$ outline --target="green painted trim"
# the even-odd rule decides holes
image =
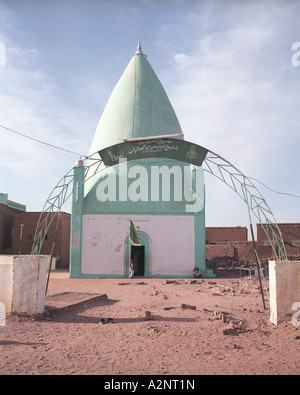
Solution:
[[[206,252],[205,229],[205,220],[204,215],[199,215],[194,217],[194,245],[195,267],[196,265],[203,274],[206,270]]]
[[[203,278],[215,278],[216,276],[217,275],[213,272],[214,271],[209,269],[204,272],[206,273],[203,273]]]
[[[152,276],[154,278],[169,278],[171,279],[176,278],[180,279],[181,278],[193,278],[193,276],[187,275],[167,275],[157,274]]]
[[[72,276],[72,278],[92,279],[103,278],[124,278],[124,276],[123,275],[111,274],[84,274],[80,273],[82,274]]]
[[[202,211],[198,213],[195,213],[194,220],[194,252],[195,266],[199,268],[200,271],[204,274],[206,271],[206,244],[205,221],[205,195],[204,176],[204,172],[202,168],[198,169],[193,169],[192,176],[193,189],[204,203]],[[201,191],[196,190],[196,173],[200,174],[201,182]]]
[[[80,274],[77,276],[72,276],[72,278],[92,279],[109,278],[127,278],[122,275],[110,274]],[[185,278],[193,278],[193,276],[181,275],[161,275],[157,274],[159,275],[154,275],[151,277],[147,276],[149,277],[144,276],[144,278],[159,278],[164,279],[171,278],[169,279],[178,278],[176,279]],[[212,270],[208,270],[206,271],[208,272],[204,273],[203,278],[212,278],[216,277]]]
[[[195,213],[179,211],[168,212],[164,211],[158,212],[151,212],[147,211],[135,212],[130,211],[131,215],[152,215],[171,215],[175,216],[176,215],[180,216],[182,215],[189,216],[193,216],[196,214]],[[129,211],[123,211],[118,212],[114,211],[106,210],[102,212],[97,212],[88,210],[84,210],[83,215],[129,215]]]
[[[82,215],[84,199],[84,179],[85,169],[82,165],[82,167],[74,167],[74,175],[72,201],[71,229],[70,236],[70,257],[69,272],[70,278],[77,278],[81,277],[81,260],[82,238]],[[78,185],[78,188],[75,187]]]

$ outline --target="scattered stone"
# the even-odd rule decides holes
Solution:
[[[238,335],[235,329],[231,327],[223,329],[223,335],[227,335],[236,336]]]
[[[241,349],[244,347],[239,346],[236,344],[234,344],[234,348],[237,349]]]
[[[196,306],[187,304],[181,304],[181,308],[184,309],[189,309],[196,310]]]
[[[174,280],[165,280],[164,284],[176,284],[178,283]]]
[[[196,284],[199,282],[196,280],[189,280],[185,282],[188,284]]]
[[[226,313],[215,311],[211,314],[216,317],[214,318],[217,320],[222,320],[223,323],[227,322],[226,321],[225,313],[226,315]]]

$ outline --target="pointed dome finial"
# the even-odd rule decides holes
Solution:
[[[143,55],[147,57],[142,51],[141,41],[139,40],[138,39],[138,44],[137,49],[135,53],[135,55]]]

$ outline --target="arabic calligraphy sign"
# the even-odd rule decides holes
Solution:
[[[201,166],[203,161],[205,158],[208,150],[196,144],[184,140],[171,138],[162,138],[157,139],[134,141],[128,141],[108,147],[99,151],[100,156],[106,166],[112,166],[119,163],[120,158],[126,158],[128,161],[147,158],[165,158],[172,159],[192,164],[197,166]]]

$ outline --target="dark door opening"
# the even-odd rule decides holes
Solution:
[[[131,257],[133,264],[134,275],[137,276],[144,276],[145,270],[145,247],[143,246],[132,246],[131,249]]]

